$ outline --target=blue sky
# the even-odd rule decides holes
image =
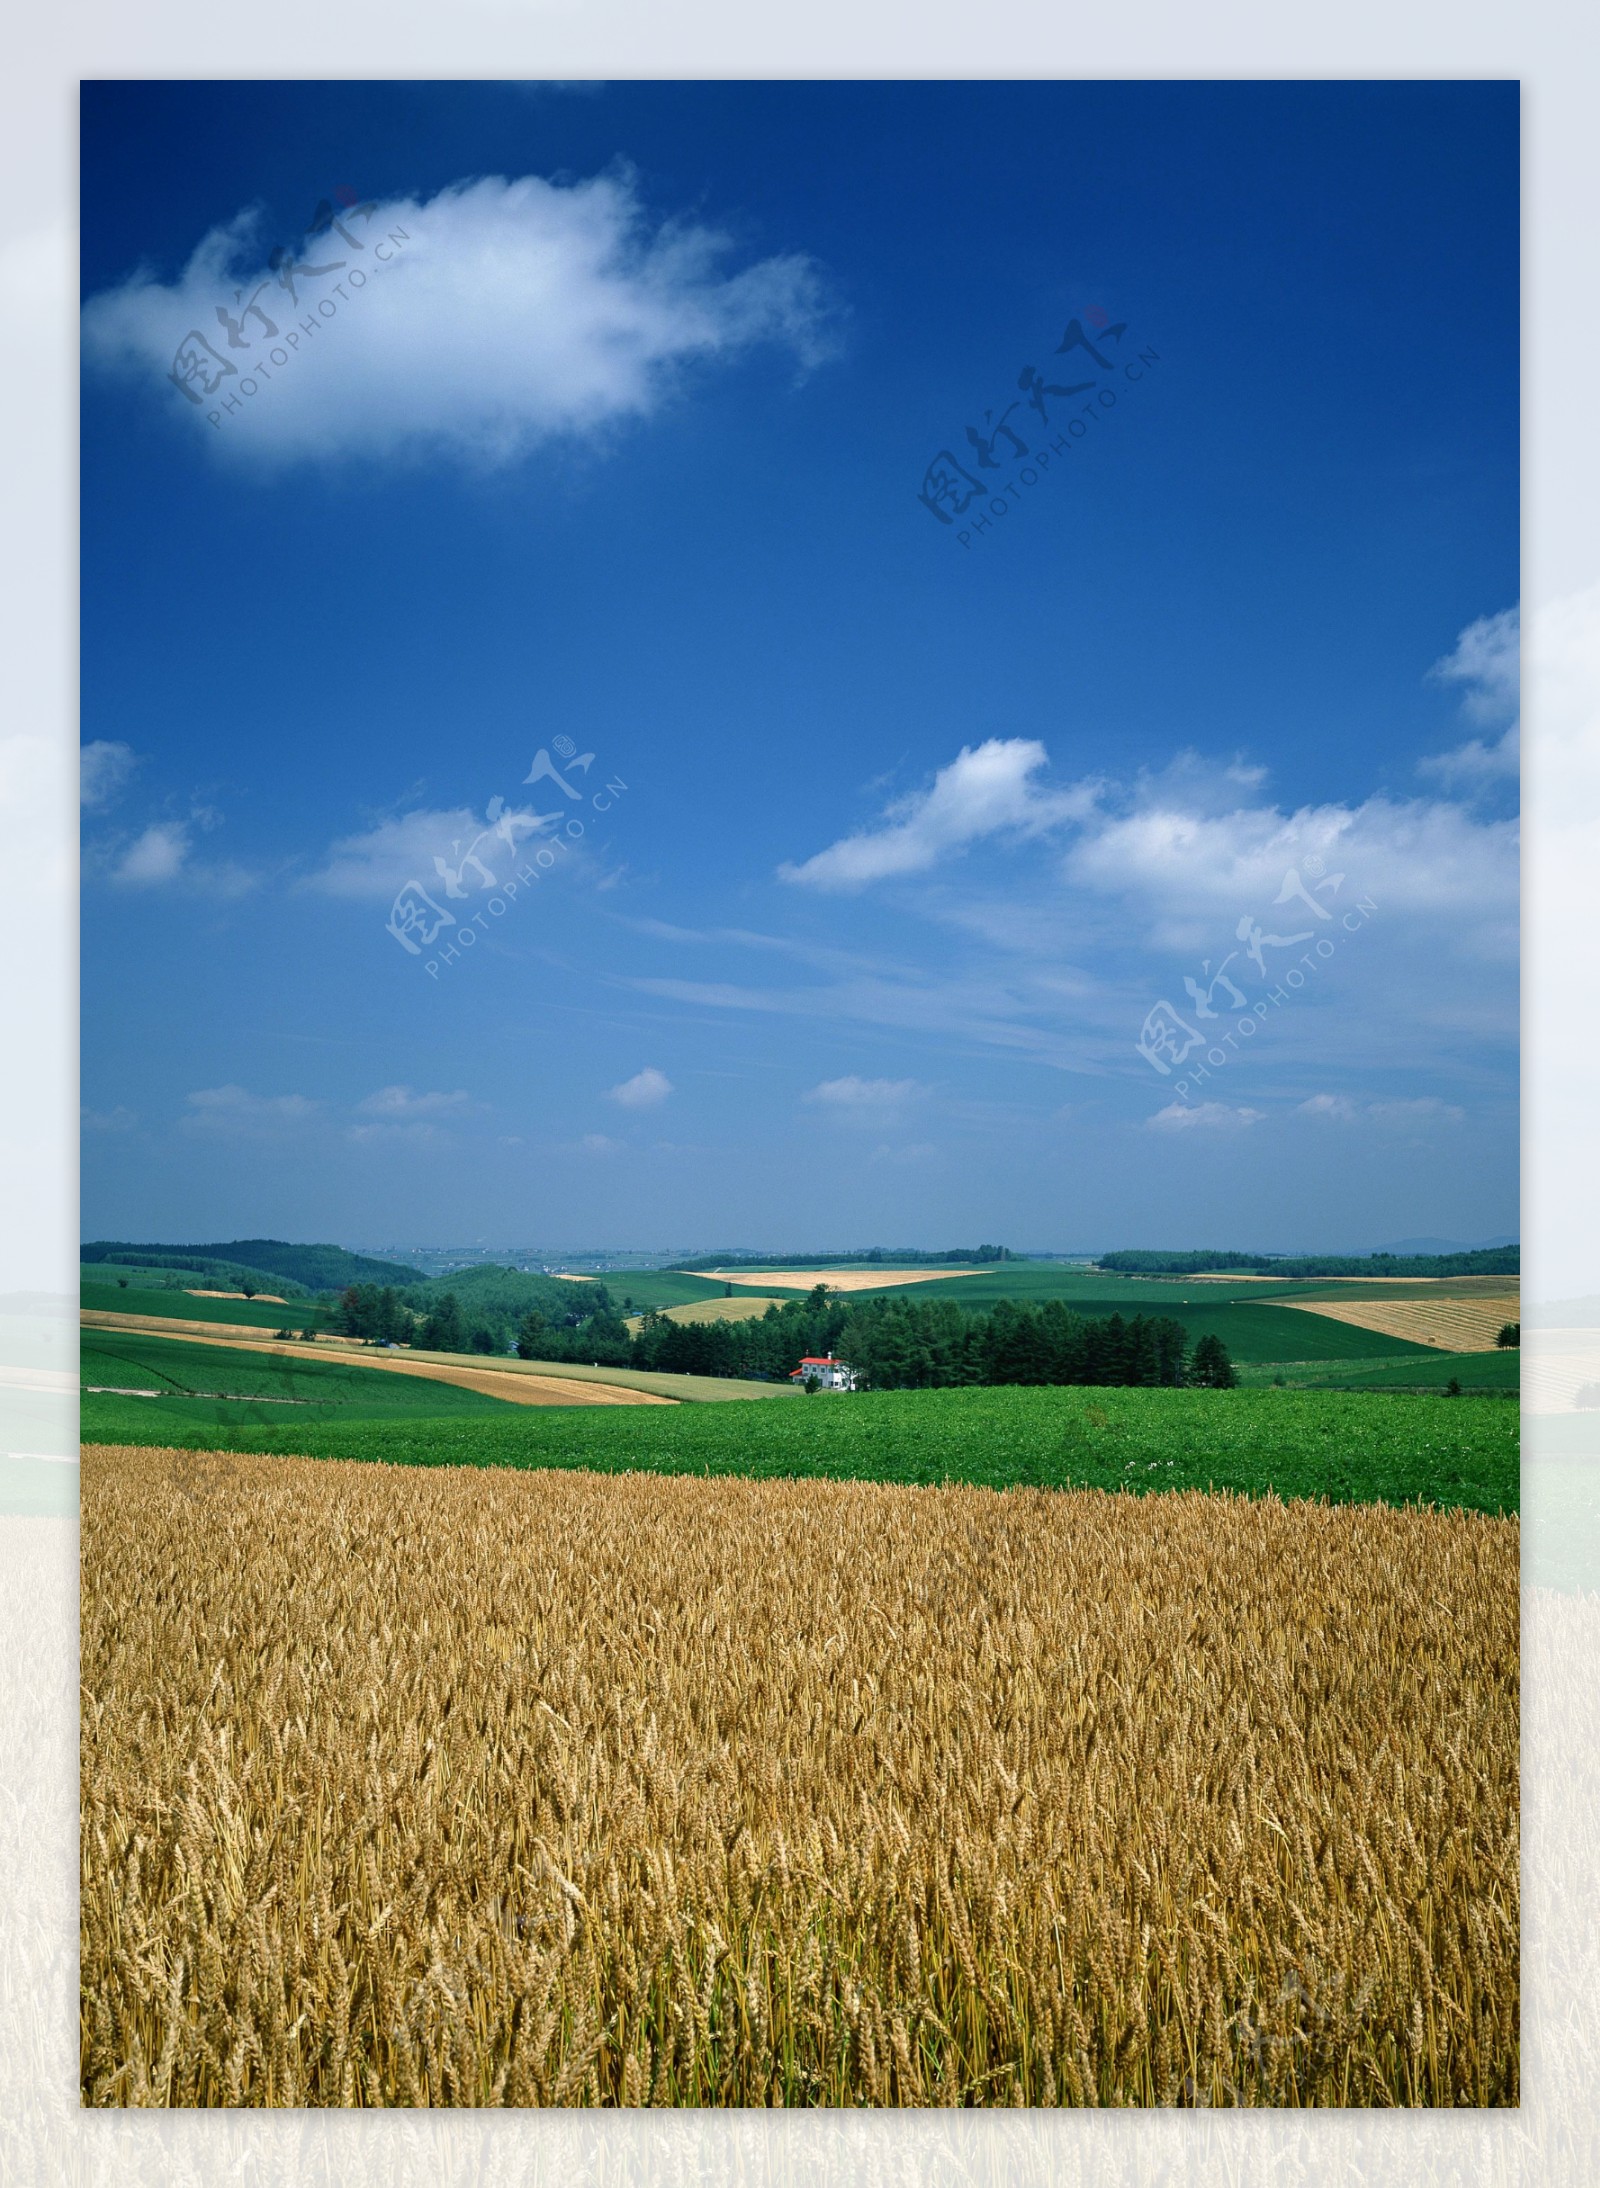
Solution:
[[[379,1243],[1223,1245],[1291,1249],[1516,1232],[1517,91],[1510,85],[95,85],[83,95],[84,1235],[320,1237]]]

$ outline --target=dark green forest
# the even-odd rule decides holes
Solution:
[[[866,1388],[917,1389],[1001,1384],[1231,1387],[1236,1379],[1224,1344],[1211,1334],[1189,1347],[1183,1324],[1167,1317],[1084,1317],[1056,1299],[1038,1305],[1001,1299],[985,1312],[944,1300],[887,1295],[852,1301],[829,1295],[820,1283],[809,1295],[745,1320],[681,1323],[651,1311],[630,1329],[603,1285],[584,1286],[582,1299],[529,1307],[516,1324],[515,1349],[523,1358],[755,1380],[786,1381],[803,1357],[831,1354],[848,1361]],[[449,1291],[431,1293],[422,1309],[395,1288],[357,1285],[343,1293],[332,1325],[351,1337],[430,1350],[492,1355],[510,1350],[500,1318]],[[579,1288],[547,1282],[551,1292],[570,1294]]]

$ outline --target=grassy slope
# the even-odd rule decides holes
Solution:
[[[82,1439],[153,1442],[205,1440],[224,1430],[276,1429],[291,1418],[297,1426],[365,1421],[398,1422],[427,1417],[453,1423],[458,1416],[516,1412],[511,1404],[462,1388],[311,1355],[287,1357],[149,1336],[143,1332],[85,1331],[81,1353]],[[130,1388],[163,1390],[160,1399],[121,1397],[111,1392]],[[112,1386],[110,1391],[88,1391],[90,1385]]]
[[[619,1309],[625,1297],[631,1297],[638,1309],[662,1308],[720,1298],[725,1294],[725,1283],[669,1270],[639,1270],[606,1275],[601,1279]]]
[[[1090,1486],[1147,1491],[1194,1486],[1349,1502],[1418,1500],[1498,1512],[1518,1509],[1517,1418],[1511,1405],[1430,1396],[1277,1390],[1192,1391],[982,1389],[809,1398],[783,1406],[699,1406],[674,1409],[507,1411],[499,1419],[282,1424],[212,1435],[211,1447],[429,1465],[463,1464],[763,1476],[816,1476],[923,1483],[957,1480],[991,1486]]]
[[[107,1312],[256,1326],[268,1331],[283,1327],[299,1328],[319,1324],[322,1318],[313,1301],[304,1296],[279,1304],[254,1300],[197,1297],[188,1292],[131,1286],[125,1291],[113,1282],[107,1284],[84,1282],[81,1287],[82,1307]]]

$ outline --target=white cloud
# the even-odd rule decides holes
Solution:
[[[137,886],[157,885],[176,879],[184,865],[189,849],[188,831],[182,823],[164,822],[150,825],[138,836],[113,869],[113,878],[120,883]]]
[[[269,272],[253,212],[205,236],[176,282],[166,286],[143,271],[87,302],[83,317],[86,352],[103,364],[137,372],[220,453],[287,462],[427,449],[486,465],[508,463],[551,439],[584,437],[656,411],[696,363],[731,360],[759,343],[775,343],[808,363],[822,354],[826,313],[818,271],[802,256],[776,256],[728,272],[729,239],[705,226],[647,215],[628,172],[565,183],[493,176],[451,185],[429,200],[388,199],[367,219],[345,216],[356,249],[332,232],[301,253],[317,265],[343,260],[345,271],[301,276],[295,305]],[[275,343],[256,320],[242,320],[257,392],[214,427],[206,418],[246,376],[231,377],[193,406],[167,379],[187,332],[201,332],[224,361],[236,362],[216,314],[242,289],[280,330]],[[311,319],[317,330],[286,349],[282,337]]]
[[[108,740],[94,740],[80,748],[80,803],[87,808],[98,808],[110,803],[119,793],[137,764],[137,756],[125,742]]]
[[[1487,723],[1500,722],[1516,715],[1519,706],[1521,649],[1519,609],[1514,608],[1477,620],[1463,630],[1452,653],[1435,663],[1429,673],[1433,678],[1466,686],[1463,708],[1472,719]]]
[[[1298,1104],[1295,1114],[1325,1121],[1351,1122],[1359,1115],[1357,1106],[1348,1096],[1319,1093]]]
[[[583,1150],[593,1154],[605,1155],[621,1151],[623,1144],[603,1134],[593,1133],[582,1136],[580,1144]]]
[[[219,1137],[271,1137],[306,1124],[318,1113],[319,1104],[304,1095],[259,1096],[233,1083],[193,1092],[187,1096],[188,1112],[181,1120],[184,1130]]]
[[[470,1097],[465,1091],[418,1093],[408,1086],[398,1084],[384,1087],[365,1097],[355,1105],[358,1113],[391,1120],[409,1120],[459,1110],[469,1105]]]
[[[1519,610],[1513,609],[1477,621],[1463,631],[1454,650],[1430,670],[1432,678],[1464,685],[1463,710],[1470,719],[1486,725],[1507,725],[1492,743],[1476,738],[1449,752],[1423,759],[1418,772],[1448,783],[1458,781],[1469,788],[1518,774],[1520,766],[1520,725],[1516,718],[1519,704],[1521,651]]]
[[[529,807],[506,808],[489,820],[466,807],[446,809],[420,808],[386,819],[369,831],[335,840],[321,869],[306,878],[302,886],[327,895],[389,904],[407,882],[418,882],[441,902],[447,890],[439,862],[462,874],[468,891],[492,887],[485,873],[503,882],[513,875],[522,842],[555,824]]]
[[[664,1073],[654,1067],[645,1067],[632,1077],[609,1090],[607,1098],[626,1109],[643,1109],[657,1106],[673,1092],[672,1083]]]
[[[1265,1113],[1254,1108],[1211,1102],[1188,1105],[1180,1101],[1175,1101],[1147,1119],[1149,1129],[1167,1132],[1197,1130],[1232,1131],[1247,1128],[1263,1121]]]
[[[896,801],[885,811],[886,826],[847,837],[798,864],[785,863],[778,869],[781,879],[827,890],[857,889],[875,881],[928,871],[945,855],[1000,832],[1022,838],[1033,837],[1067,820],[1082,820],[1093,808],[1097,786],[1088,783],[1051,791],[1034,779],[1049,760],[1045,747],[1036,740],[990,738],[976,748],[964,747],[955,760],[939,771],[931,788]]]
[[[1366,890],[1390,911],[1494,913],[1514,917],[1518,893],[1517,828],[1514,821],[1484,822],[1454,803],[1421,799],[1396,801],[1377,795],[1357,806],[1331,804],[1285,813],[1275,805],[1258,805],[1210,816],[1167,804],[1133,810],[1084,835],[1064,862],[1067,880],[1098,893],[1131,899],[1156,917],[1151,942],[1187,946],[1198,921],[1226,917],[1225,934],[1234,932],[1233,913],[1272,906],[1291,867],[1330,910]],[[1341,871],[1347,878],[1335,892],[1332,878]],[[1307,925],[1315,917],[1296,903]]]

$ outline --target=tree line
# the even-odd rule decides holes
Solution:
[[[849,1301],[819,1284],[807,1295],[745,1320],[683,1323],[652,1310],[630,1329],[601,1285],[563,1321],[531,1309],[516,1328],[515,1351],[523,1358],[766,1381],[787,1381],[803,1357],[834,1355],[850,1363],[864,1388],[911,1389],[1003,1384],[1233,1387],[1238,1379],[1222,1340],[1205,1334],[1190,1348],[1183,1323],[1163,1316],[1082,1317],[1059,1300],[1035,1303],[1003,1300],[984,1310],[945,1300],[892,1296]],[[471,1326],[454,1296],[446,1293],[422,1316],[387,1288],[357,1285],[342,1294],[333,1327],[348,1336],[436,1351],[493,1354],[508,1348],[486,1322]]]

